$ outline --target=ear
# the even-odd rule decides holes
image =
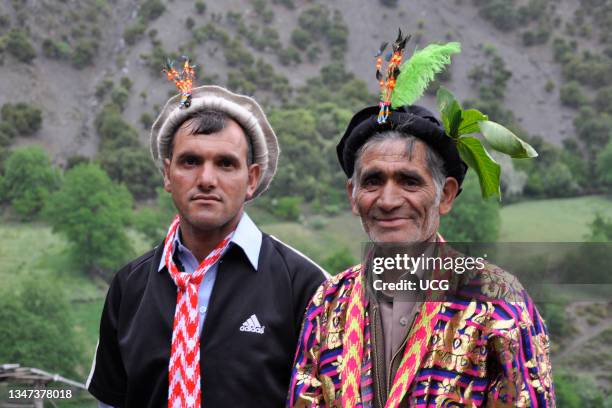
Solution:
[[[248,171],[248,179],[246,199],[248,200],[251,199],[259,183],[261,176],[261,167],[259,163],[254,163],[249,166]]]
[[[459,190],[459,186],[457,180],[453,177],[447,177],[444,186],[442,190],[440,203],[439,208],[439,214],[442,215],[446,214],[451,211],[454,200]]]
[[[163,160],[163,174],[164,190],[170,193],[171,193],[171,183],[169,177],[170,166],[171,162],[170,159],[167,158]]]
[[[349,201],[351,205],[352,213],[357,216],[359,216],[359,213],[357,207],[355,198],[353,196],[353,191],[354,187],[353,180],[349,179],[346,184],[346,189]]]

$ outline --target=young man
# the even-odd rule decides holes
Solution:
[[[284,402],[299,330],[307,302],[325,277],[321,269],[298,252],[259,230],[244,211],[245,203],[264,192],[274,176],[279,151],[276,137],[259,105],[252,99],[215,86],[203,86],[193,90],[186,105],[178,95],[169,100],[151,130],[151,146],[153,157],[163,170],[165,190],[171,194],[178,213],[163,243],[121,269],[110,285],[101,319],[99,343],[87,386],[90,392],[104,405],[120,407],[215,407],[240,406],[277,407]]]

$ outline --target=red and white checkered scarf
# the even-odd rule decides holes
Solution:
[[[169,381],[168,408],[192,408],[201,406],[200,369],[200,339],[198,333],[199,316],[197,311],[199,286],[207,271],[215,264],[229,244],[233,231],[219,243],[201,263],[193,273],[180,272],[173,259],[174,245],[174,239],[181,218],[177,215],[171,225],[164,242],[165,258],[165,264],[171,276],[177,287],[177,299],[175,311],[172,337],[171,354],[169,365]]]

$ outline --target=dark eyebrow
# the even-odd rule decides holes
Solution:
[[[405,179],[413,179],[420,183],[424,183],[426,181],[423,177],[419,172],[411,170],[400,170],[394,174],[394,177]]]
[[[378,177],[382,177],[382,171],[376,168],[372,168],[365,171],[361,174],[360,179],[361,180],[365,180],[369,178]]]

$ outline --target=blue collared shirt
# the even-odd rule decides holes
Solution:
[[[257,227],[247,214],[244,212],[230,241],[230,245],[238,245],[244,252],[249,261],[255,270],[257,270],[260,250],[262,241],[262,233]],[[206,273],[199,287],[198,298],[198,304],[199,320],[198,333],[201,333],[209,303],[212,291],[216,278],[219,264],[222,260],[223,255]],[[184,268],[184,272],[193,273],[200,264],[190,250],[182,244],[178,228],[174,237],[174,243],[175,253]],[[165,250],[164,250],[158,269],[160,273],[165,267]]]
[[[244,252],[249,261],[255,270],[257,270],[262,240],[262,233],[247,214],[244,211],[232,237],[229,245],[238,245]],[[219,263],[222,261],[223,255],[219,260],[208,270],[200,285],[198,295],[198,302],[199,320],[198,333],[201,334],[211,295],[216,278]],[[174,238],[174,242],[175,254],[178,250],[177,256],[184,268],[184,272],[193,273],[199,265],[198,261],[189,249],[184,246],[180,238],[179,229],[177,229]],[[164,249],[157,272],[161,272],[165,267],[165,251]],[[98,401],[98,408],[114,408],[99,401]]]

